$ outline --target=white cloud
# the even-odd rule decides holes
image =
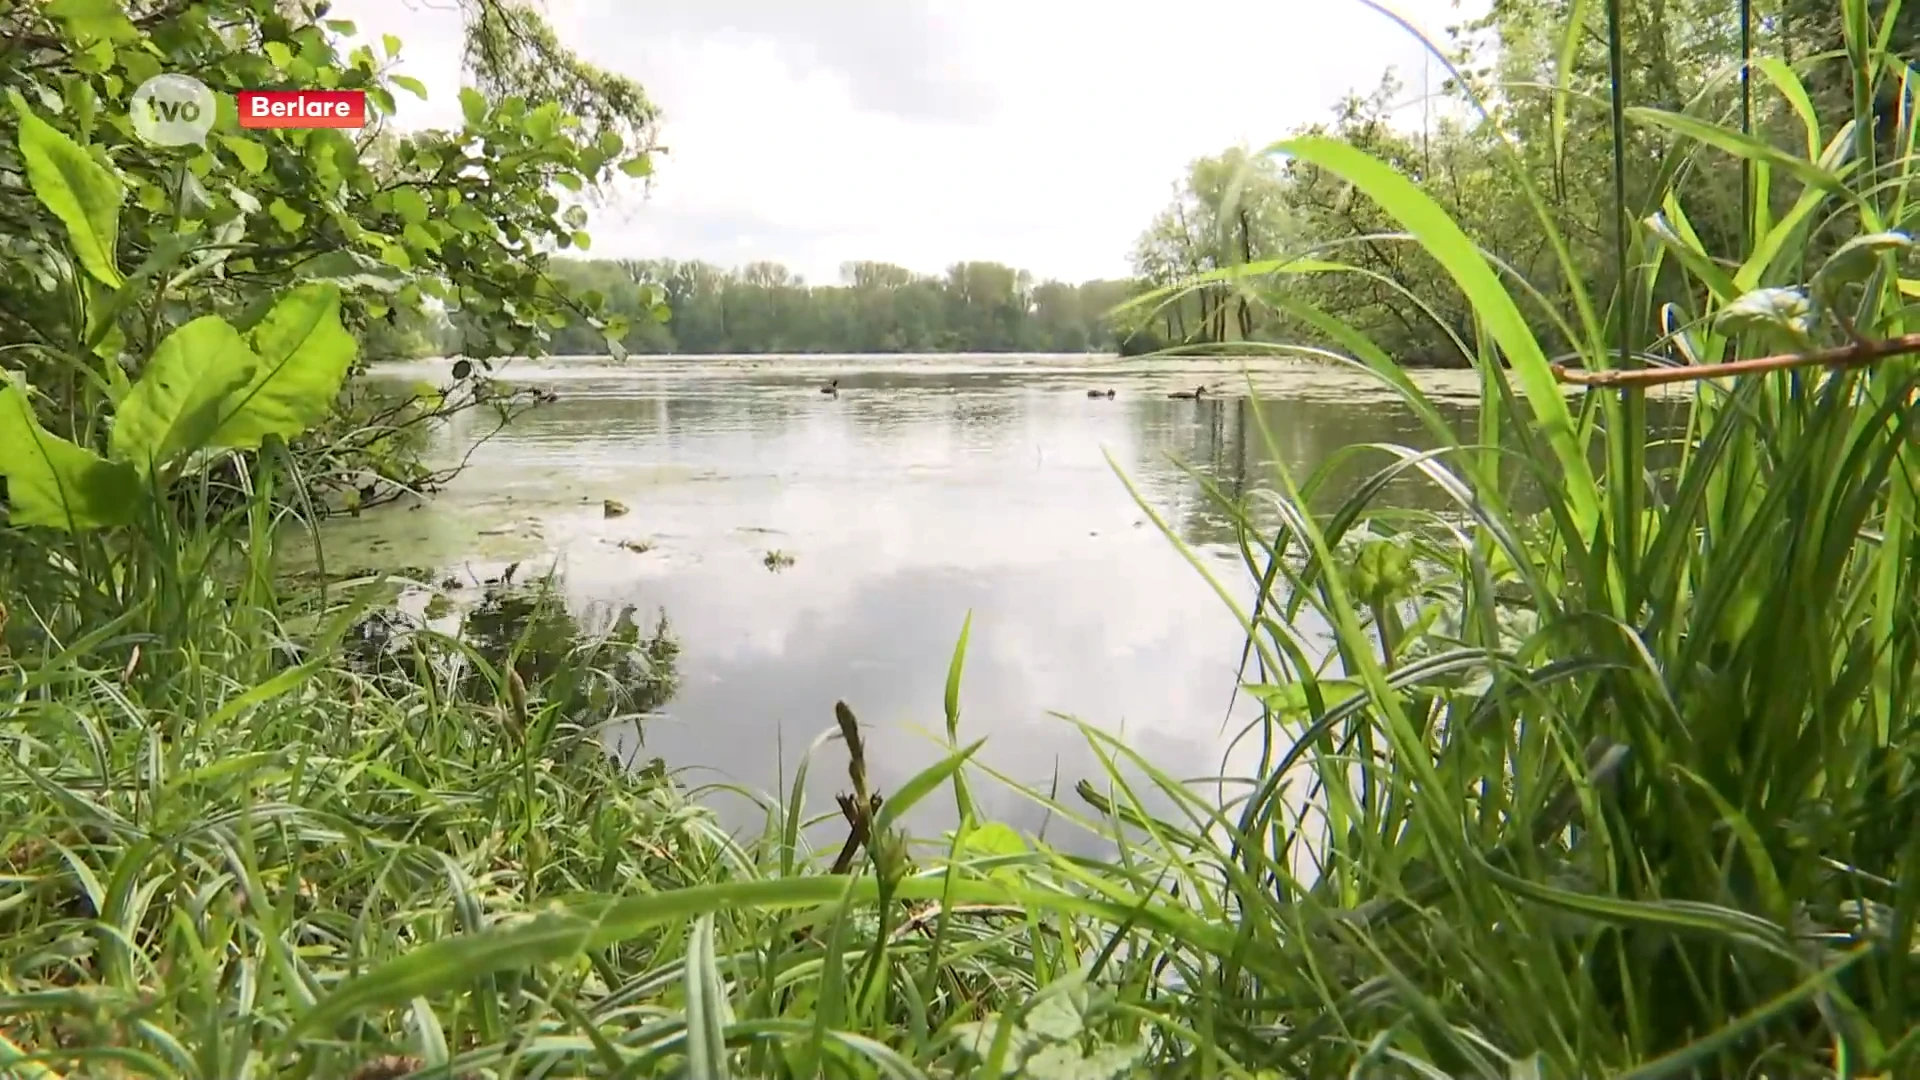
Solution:
[[[1390,65],[1417,96],[1424,66],[1421,44],[1359,0],[1226,0],[1185,6],[1147,0],[549,0],[548,10],[564,39],[600,66],[637,78],[665,111],[662,158],[650,198],[622,198],[595,215],[595,255],[700,258],[729,265],[762,258],[781,261],[817,282],[835,280],[842,261],[877,258],[932,272],[961,259],[989,259],[1072,280],[1124,274],[1128,249],[1191,159],[1240,142],[1260,147],[1327,113],[1346,92],[1370,90]],[[403,101],[401,118],[410,125],[456,122],[460,15],[451,0],[336,0],[335,14],[355,20],[369,39],[390,31],[405,41],[402,70],[428,83],[429,102]],[[1461,17],[1453,0],[1387,0],[1388,6],[1433,36]]]

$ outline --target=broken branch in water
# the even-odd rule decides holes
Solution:
[[[1641,387],[1679,382],[1757,374],[1803,367],[1822,366],[1840,368],[1859,366],[1896,356],[1920,352],[1920,332],[1876,341],[1862,341],[1807,353],[1793,353],[1713,364],[1694,364],[1655,368],[1597,370],[1571,369],[1559,363],[1551,366],[1557,381],[1577,385],[1611,387]]]

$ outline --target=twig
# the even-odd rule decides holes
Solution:
[[[895,928],[891,936],[896,940],[913,933],[930,934],[930,927],[937,922],[943,913],[952,916],[997,917],[1020,917],[1028,913],[1026,908],[1016,905],[978,903],[947,906],[934,902],[911,914],[907,920]],[[1052,928],[1042,926],[1043,931],[1056,931]]]
[[[1814,366],[1841,368],[1861,366],[1892,357],[1920,352],[1920,333],[1912,333],[1876,341],[1862,341],[1807,353],[1792,353],[1714,364],[1695,364],[1631,370],[1621,369],[1591,371],[1554,364],[1551,369],[1558,381],[1577,385],[1615,387],[1640,387],[1696,380],[1722,378]]]

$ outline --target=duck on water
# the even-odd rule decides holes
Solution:
[[[819,392],[824,395],[837,396],[838,390],[838,377],[832,379],[825,385],[819,388]]]
[[[1168,394],[1169,399],[1199,400],[1206,394],[1207,386],[1203,384],[1191,391],[1178,391]]]
[[[1112,389],[1108,389],[1103,391],[1095,389],[1086,391],[1087,398],[1106,398],[1110,399],[1116,397],[1116,392]]]

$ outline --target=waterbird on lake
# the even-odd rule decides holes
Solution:
[[[820,388],[820,393],[832,396],[837,396],[838,389],[837,385],[838,381],[836,377]]]
[[[1114,398],[1116,395],[1113,389],[1103,390],[1087,390],[1087,398]]]
[[[1191,391],[1177,391],[1168,395],[1169,399],[1200,400],[1206,392],[1207,386],[1203,384]]]

